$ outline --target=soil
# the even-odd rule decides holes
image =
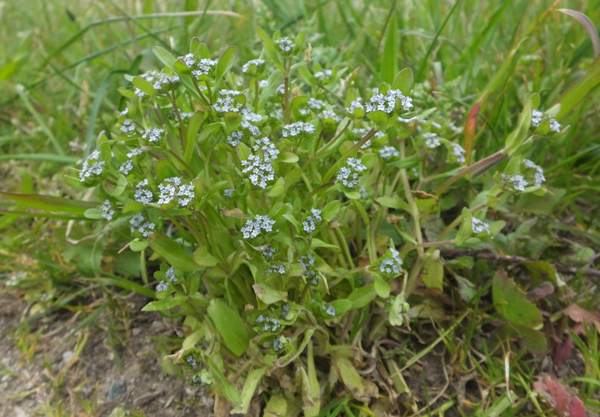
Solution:
[[[34,326],[27,327],[23,319],[27,306],[16,291],[0,288],[0,417],[66,416],[113,417],[133,416],[138,417],[198,417],[211,416],[212,400],[207,394],[183,383],[181,378],[168,375],[162,367],[156,344],[159,339],[174,335],[174,328],[159,316],[140,312],[140,300],[129,300],[134,307],[126,321],[127,325],[115,331],[101,314],[95,317],[94,325],[81,326],[81,318],[74,314],[53,314],[36,322]]]

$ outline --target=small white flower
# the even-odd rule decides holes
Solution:
[[[169,281],[173,283],[177,282],[177,279],[175,271],[173,267],[172,266],[168,268],[166,272],[166,276]]]
[[[253,185],[257,186],[262,189],[265,189],[269,183],[273,181],[275,177],[275,172],[270,159],[252,153],[246,160],[241,161],[242,167],[242,173],[247,174],[249,179]]]
[[[242,132],[238,131],[234,131],[227,137],[227,141],[230,146],[235,147],[239,145],[243,136]]]
[[[272,232],[275,221],[268,216],[264,215],[257,215],[252,219],[248,219],[245,223],[241,230],[244,239],[252,239],[258,237],[262,232],[267,233]]]
[[[125,119],[122,123],[120,129],[122,133],[126,134],[130,134],[134,132],[136,127],[135,128],[135,123],[130,119]]]
[[[534,181],[533,181],[535,186],[540,186],[545,182],[545,178],[543,169],[538,165],[528,159],[526,159],[523,163],[525,167],[534,171]]]
[[[534,127],[538,127],[541,123],[543,121],[544,115],[541,111],[535,109],[532,111],[531,120],[531,125]]]
[[[291,52],[294,46],[293,42],[287,37],[285,37],[280,39],[276,42],[279,48],[282,52],[287,53]]]
[[[390,114],[394,111],[398,102],[399,102],[403,110],[408,111],[413,107],[411,98],[403,95],[399,90],[390,89],[386,94],[380,93],[378,89],[375,89],[373,94],[366,106],[366,111],[369,112],[379,111]]]
[[[87,158],[83,161],[79,176],[81,182],[86,181],[89,177],[99,176],[103,173],[105,162],[100,160],[100,153],[98,150],[94,150],[93,152],[89,154]]]
[[[480,234],[484,233],[489,234],[490,232],[490,228],[489,224],[485,221],[482,220],[475,217],[472,217],[471,227],[474,234]]]
[[[154,127],[154,128],[147,129],[143,134],[142,137],[146,140],[152,143],[156,143],[160,141],[164,132],[164,129]]]
[[[186,55],[178,57],[179,60],[184,63],[185,66],[189,68],[192,68],[195,64],[196,63],[194,55],[190,53],[186,54]]]
[[[240,105],[235,101],[235,97],[241,94],[239,91],[233,90],[220,90],[217,100],[213,106],[214,110],[220,113],[225,113],[227,112],[236,113],[240,111]]]
[[[358,185],[359,177],[360,173],[366,170],[366,166],[363,165],[361,161],[355,158],[348,158],[346,161],[346,165],[341,168],[338,172],[336,177],[336,181],[340,183],[344,186],[348,188],[353,188]]]
[[[425,144],[428,148],[433,149],[437,148],[442,144],[438,135],[434,133],[426,133],[423,135],[425,139]]]
[[[132,233],[136,232],[140,233],[143,237],[147,238],[153,234],[156,228],[155,224],[146,220],[142,214],[138,213],[129,220],[130,227]]]
[[[528,183],[526,179],[521,175],[519,174],[515,174],[517,175],[503,175],[503,180],[507,183],[516,191],[522,192],[523,191],[528,187]]]
[[[133,162],[129,159],[128,159],[119,167],[119,171],[124,175],[127,176],[133,169]]]
[[[390,255],[383,259],[379,267],[380,272],[387,274],[398,275],[400,274],[402,270],[403,262],[400,256],[398,251],[394,248],[390,246],[389,251]]]
[[[290,124],[284,125],[282,129],[282,135],[284,138],[293,137],[297,136],[303,133],[310,134],[314,133],[315,129],[314,125],[309,123],[301,122],[295,122]]]
[[[185,207],[189,205],[195,196],[194,188],[192,184],[183,184],[181,177],[168,177],[158,186],[159,190],[159,198],[156,204],[162,205],[166,205],[177,199],[178,203],[180,207]]]
[[[136,185],[136,189],[134,195],[134,199],[139,202],[145,205],[152,204],[153,200],[153,195],[152,191],[148,187],[148,180],[144,179]]]
[[[335,121],[339,121],[341,119],[340,118],[336,113],[331,110],[325,110],[318,115],[319,119],[330,119]]]
[[[277,249],[274,248],[270,245],[266,245],[261,247],[260,246],[259,250],[264,258],[269,261],[273,259],[274,255],[277,253]]]
[[[362,102],[362,98],[359,97],[351,102],[349,106],[345,110],[350,114],[354,114],[355,111],[358,110],[364,111],[364,107]]]
[[[156,285],[155,290],[158,292],[164,292],[168,290],[168,283],[161,281]]]
[[[555,119],[551,119],[549,125],[551,131],[555,133],[560,133],[560,132],[562,128],[561,124]]]
[[[259,88],[266,88],[268,85],[268,80],[260,80],[258,83]]]
[[[267,271],[273,273],[279,274],[280,275],[284,275],[286,272],[286,268],[284,264],[282,263],[278,263],[270,265]]]
[[[231,198],[232,197],[235,190],[232,188],[228,188],[223,191],[223,195],[227,198]]]
[[[134,148],[133,148],[127,153],[127,157],[130,158],[130,159],[140,155],[143,153],[143,149],[138,147]]]
[[[399,155],[399,151],[395,148],[391,146],[385,146],[379,150],[379,154],[382,159],[387,160],[398,157]]]
[[[203,76],[204,76],[208,75],[210,71],[214,68],[216,64],[216,60],[208,59],[204,58],[204,59],[199,60],[196,66],[192,71],[192,75],[197,79]]]
[[[464,149],[461,145],[453,143],[452,145],[451,143],[452,153],[457,162],[461,164],[465,162],[465,151]]]
[[[257,69],[261,66],[265,64],[265,61],[262,59],[254,59],[245,63],[242,67],[242,73],[246,73],[253,67]]]
[[[330,69],[324,69],[326,70],[319,71],[314,74],[315,78],[316,78],[321,81],[325,80],[331,77],[332,75],[332,70]]]
[[[110,221],[113,219],[115,212],[110,201],[108,200],[104,200],[104,201],[100,208],[101,214],[101,215],[105,220]]]
[[[307,103],[308,107],[309,107],[313,110],[320,110],[324,108],[325,104],[326,103],[321,100],[313,98],[310,98]]]
[[[320,224],[322,220],[321,214],[321,210],[317,209],[312,209],[310,214],[303,222],[303,230],[307,233],[309,234],[315,231],[318,224]]]
[[[334,306],[330,304],[326,306],[325,312],[328,316],[335,317],[336,313],[336,310]]]

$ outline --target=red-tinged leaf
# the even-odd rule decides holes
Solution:
[[[468,114],[467,119],[465,123],[464,130],[464,145],[466,157],[467,162],[470,162],[476,134],[477,122],[477,117],[481,107],[481,102],[477,101],[471,108]]]
[[[557,343],[554,347],[552,356],[554,364],[558,368],[562,366],[572,355],[573,350],[574,346],[573,341],[566,335],[565,338]]]
[[[577,323],[593,324],[600,334],[600,313],[589,311],[582,308],[575,304],[572,304],[563,311],[569,318]]]
[[[534,384],[534,390],[547,400],[560,417],[588,417],[582,401],[578,396],[572,393],[558,381],[551,376],[542,374]]]

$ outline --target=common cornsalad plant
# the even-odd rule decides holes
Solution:
[[[116,128],[99,136],[96,148],[82,163],[78,179],[102,196],[101,206],[87,210],[86,215],[110,223],[102,230],[129,235],[128,249],[142,254],[144,278],[154,286],[156,299],[144,308],[181,318],[186,338],[170,359],[180,364],[193,383],[210,386],[238,412],[247,413],[253,397],[262,391],[272,415],[318,415],[321,407],[342,388],[358,402],[368,402],[390,382],[363,377],[388,359],[375,355],[378,341],[397,338],[396,329],[409,329],[411,321],[434,314],[423,289],[434,293],[455,282],[466,304],[480,291],[463,278],[444,283],[444,249],[492,249],[503,244],[501,232],[506,223],[496,216],[524,195],[544,196],[544,171],[528,154],[532,141],[547,140],[565,129],[556,118],[560,107],[540,111],[537,96],[522,94],[523,110],[504,146],[492,155],[477,155],[471,146],[462,148],[462,130],[423,85],[414,86],[411,70],[401,70],[391,83],[375,84],[374,80],[340,68],[326,68],[302,38],[269,37],[261,31],[263,49],[257,58],[237,64],[235,48],[226,50],[220,57],[213,56],[201,42],[192,41],[189,54],[176,57],[160,47],[153,51],[164,67],[128,78],[128,87],[119,91],[125,99]],[[511,280],[499,273],[493,281],[494,303],[519,334],[533,338],[542,319]]]

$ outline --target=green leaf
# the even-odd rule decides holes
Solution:
[[[384,82],[392,83],[397,70],[397,63],[398,39],[397,20],[394,12],[391,14],[387,32],[382,59],[381,76]]]
[[[542,325],[542,315],[535,305],[527,299],[524,293],[513,280],[508,278],[504,272],[498,271],[493,279],[492,288],[493,303],[496,309],[506,320],[515,325],[530,328],[535,328]]]
[[[215,328],[221,336],[226,347],[237,356],[241,356],[247,349],[249,342],[249,337],[247,329],[238,312],[232,308],[222,299],[212,299],[207,310],[210,318],[213,323]]]
[[[211,254],[206,246],[201,246],[196,249],[193,254],[193,259],[195,263],[199,266],[204,267],[212,267],[216,266],[219,262],[219,260]]]
[[[374,279],[374,288],[377,295],[382,298],[388,298],[390,293],[390,286],[387,281],[377,274]]]
[[[279,394],[276,394],[271,396],[263,412],[263,417],[286,417],[287,413],[288,405],[286,400],[284,396]]]
[[[311,247],[312,249],[325,248],[330,249],[336,252],[340,252],[340,248],[336,245],[330,244],[319,239],[315,238],[313,238],[311,242]]]
[[[187,249],[165,236],[157,233],[150,242],[151,248],[159,255],[164,258],[171,265],[184,272],[189,272],[197,270],[199,266],[194,263],[192,255]]]
[[[35,194],[23,194],[0,191],[0,196],[14,202],[19,206],[25,207],[33,209],[38,209],[50,212],[72,213],[84,216],[87,209],[97,207],[98,203],[77,200],[73,200],[59,197]]]
[[[176,297],[170,297],[158,300],[152,301],[144,306],[141,310],[147,312],[168,310],[180,306],[184,301],[186,297],[180,296]]]
[[[248,411],[251,401],[255,393],[257,387],[260,382],[266,371],[266,368],[260,368],[251,370],[246,378],[246,380],[242,389],[240,405],[231,411],[235,413],[246,415]]]
[[[357,400],[364,400],[366,396],[366,391],[364,383],[362,379],[352,363],[347,358],[339,356],[334,356],[334,365],[341,380],[348,389]]]
[[[210,372],[214,380],[215,386],[218,392],[222,395],[232,404],[238,408],[241,404],[241,399],[239,391],[235,387],[225,376],[221,370],[215,362],[210,356],[205,356],[205,361]]]
[[[376,296],[376,292],[373,285],[367,285],[362,287],[357,288],[352,291],[347,298],[352,302],[353,309],[360,309],[366,307]]]
[[[411,69],[407,67],[402,69],[395,77],[393,84],[393,88],[401,91],[402,93],[407,94],[411,91],[414,81],[414,75]]]
[[[282,301],[287,299],[287,292],[283,291],[279,291],[272,288],[264,284],[255,284],[252,286],[257,297],[260,300],[267,305]]]
[[[423,282],[428,288],[432,288],[441,291],[443,290],[444,268],[443,264],[439,257],[439,250],[437,250],[432,253],[427,254],[427,256],[424,262],[423,273],[421,277]]]
[[[342,208],[342,203],[338,200],[334,200],[328,203],[327,203],[323,209],[323,217],[327,223],[337,218]]]
[[[353,305],[351,301],[347,299],[339,299],[332,302],[331,301],[331,305],[335,308],[336,316],[340,316],[344,314],[348,311],[352,309]]]
[[[388,208],[401,209],[410,212],[410,209],[407,203],[398,196],[383,196],[376,198],[376,202],[384,207]]]
[[[274,198],[278,197],[284,194],[285,190],[285,182],[284,177],[279,177],[275,183],[267,193],[267,196]]]
[[[216,66],[215,71],[215,76],[217,80],[220,80],[229,69],[232,66],[234,58],[237,56],[237,49],[234,47],[229,47],[223,54],[219,60]]]
[[[152,50],[157,59],[163,64],[170,69],[174,69],[175,65],[176,59],[169,51],[164,48],[159,46],[154,46]]]
[[[306,364],[307,362],[307,368],[305,371],[304,367],[299,368],[302,382],[303,406],[304,417],[316,417],[319,415],[320,407],[320,387],[317,376],[313,355],[313,347],[311,342],[308,346]]]

